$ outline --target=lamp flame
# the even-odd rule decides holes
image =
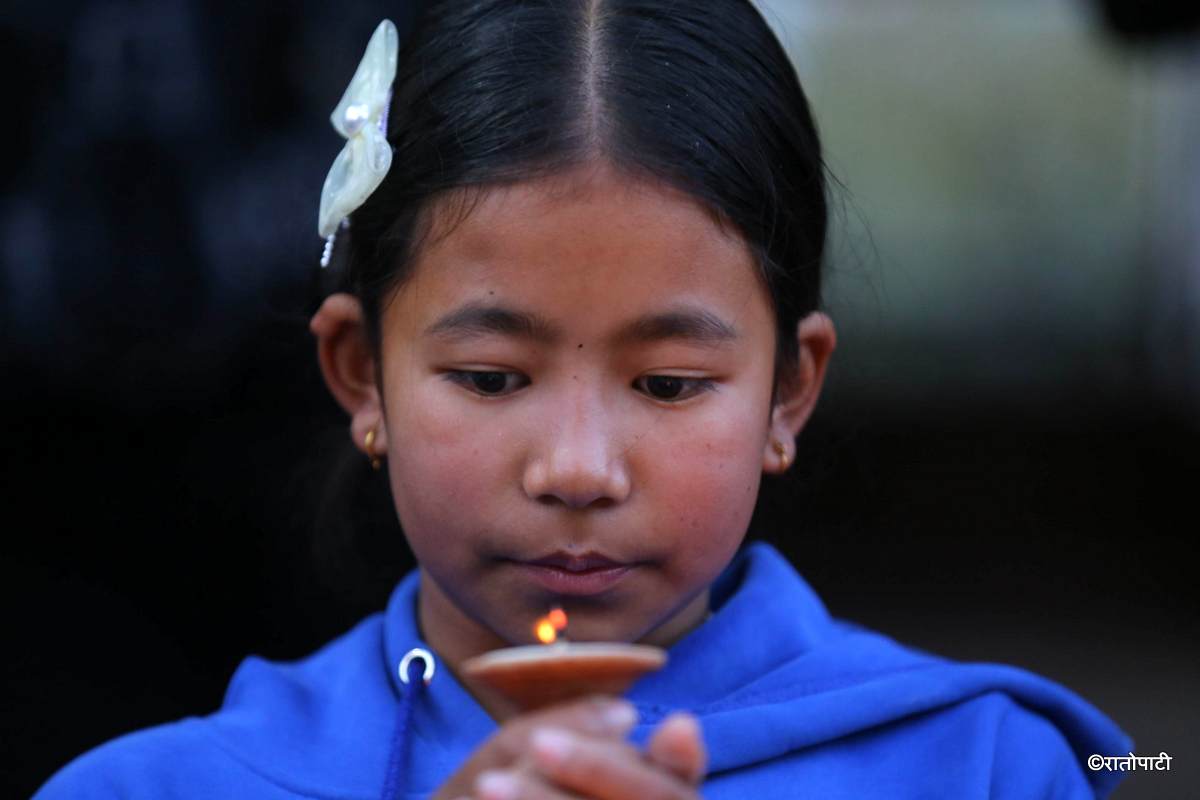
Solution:
[[[557,637],[557,633],[552,624],[546,618],[537,623],[535,630],[535,634],[539,641],[545,644],[553,643]]]
[[[567,623],[567,614],[560,608],[553,608],[547,616],[538,620],[535,625],[534,632],[537,639],[544,644],[551,644],[557,640],[559,632],[565,630]]]

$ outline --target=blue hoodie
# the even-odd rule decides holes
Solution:
[[[640,744],[669,711],[686,708],[699,717],[711,761],[702,793],[706,798],[1020,798],[1093,798],[1109,794],[1123,773],[1086,769],[1089,754],[1126,755],[1133,743],[1112,721],[1071,691],[1021,669],[995,664],[960,664],[909,648],[859,626],[831,618],[813,591],[776,550],[753,542],[732,562],[712,588],[712,617],[670,649],[667,667],[637,683],[628,693],[642,719],[630,738]],[[400,582],[383,613],[374,615],[320,650],[297,663],[273,663],[252,656],[238,667],[220,711],[124,736],[83,755],[52,777],[34,798],[333,798],[428,797],[497,726],[447,670],[437,668],[429,685],[400,682],[396,666],[410,649],[423,646],[416,625],[417,572]]]

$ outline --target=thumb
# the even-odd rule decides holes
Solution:
[[[665,768],[690,784],[697,785],[704,776],[707,766],[707,755],[698,721],[695,716],[682,712],[676,712],[667,717],[654,733],[647,746],[647,754],[651,761]]]

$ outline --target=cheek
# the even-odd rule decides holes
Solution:
[[[499,483],[506,474],[506,432],[499,426],[479,426],[470,424],[456,407],[445,400],[445,388],[436,385],[436,378],[389,404],[389,460],[391,488],[402,526],[412,539],[427,529],[446,534],[476,527],[469,520],[473,517],[496,513],[498,498],[505,496]]]
[[[755,505],[762,468],[762,441],[765,434],[765,421],[745,413],[746,405],[739,405],[740,415],[726,406],[672,436],[670,442],[660,441],[656,446],[664,448],[669,457],[653,459],[653,479],[658,502],[661,529],[677,531],[674,547],[678,553],[698,558],[735,548],[744,535]]]

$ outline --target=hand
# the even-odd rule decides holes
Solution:
[[[435,800],[470,797],[486,800],[593,798],[600,800],[611,798],[681,799],[698,797],[696,788],[705,773],[706,758],[697,721],[687,713],[668,717],[654,733],[643,755],[623,739],[636,720],[636,712],[627,701],[597,697],[565,704],[510,720],[474,753],[435,796]]]
[[[678,713],[670,716],[655,731],[644,755],[626,742],[589,738],[556,728],[536,728],[531,738],[533,770],[523,764],[509,774],[502,772],[485,772],[476,785],[481,800],[555,800],[579,797],[600,800],[674,800],[699,799],[696,789],[704,774],[706,758],[697,720],[689,714]]]

